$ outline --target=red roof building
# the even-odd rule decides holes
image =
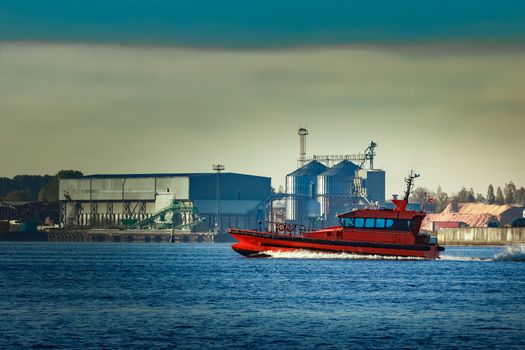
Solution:
[[[433,231],[443,228],[461,227],[461,223],[469,227],[486,227],[494,225],[501,226],[507,225],[516,218],[523,216],[523,207],[511,205],[492,205],[480,203],[450,203],[442,213],[431,214],[427,214],[422,224],[422,230]]]

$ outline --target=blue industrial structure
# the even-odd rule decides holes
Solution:
[[[286,176],[286,202],[284,219],[288,222],[307,224],[311,226],[329,226],[337,224],[336,214],[346,212],[358,207],[385,205],[385,171],[374,168],[375,149],[377,145],[374,141],[370,142],[364,153],[340,155],[320,155],[306,156],[306,137],[309,131],[301,126],[298,132],[300,139],[300,149],[298,161],[299,168]],[[367,161],[369,165],[368,170],[364,167]]]
[[[316,205],[311,203],[317,197],[318,183],[318,176],[329,168],[316,160],[310,162],[291,173],[286,176],[286,193],[288,197],[286,200],[286,220],[306,224],[310,217],[318,217],[319,215]]]
[[[192,227],[186,224],[192,219],[189,212],[196,212],[199,216],[199,224],[191,229],[202,231],[207,231],[215,227],[217,204],[217,179],[219,175],[220,183],[221,227],[229,227],[252,228],[257,227],[257,221],[265,216],[260,212],[271,193],[271,178],[227,172],[222,174],[212,173],[175,173],[153,174],[111,174],[89,175],[79,179],[65,179],[60,181],[61,221],[65,226],[101,227],[121,226],[124,222],[142,221],[156,215],[175,202],[186,202],[185,209],[189,205],[196,210],[185,210],[177,220],[177,226]],[[180,204],[173,207],[182,207]]]
[[[354,202],[353,198],[355,191],[355,186],[354,181],[356,172],[360,167],[349,160],[344,160],[328,169],[319,175],[318,186],[318,200],[320,204],[320,215],[328,225],[336,224],[336,219],[335,214],[340,213],[347,212],[353,209]]]
[[[346,212],[358,207],[373,205],[383,205],[385,201],[385,171],[377,169],[364,169],[349,160],[343,160],[330,168],[317,161],[313,160],[302,167],[287,175],[286,180],[286,221],[311,225],[329,226],[337,224],[336,214]]]

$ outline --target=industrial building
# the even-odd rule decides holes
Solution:
[[[376,144],[372,141],[363,154],[338,155],[315,155],[311,157],[306,157],[306,136],[308,132],[305,128],[301,128],[297,131],[300,138],[300,149],[298,162],[299,168],[286,176],[286,221],[303,224],[313,227],[329,226],[338,224],[336,214],[350,211],[355,208],[371,205],[383,206],[385,202],[385,172],[379,169],[375,169],[373,164]],[[365,168],[367,161],[369,166]]]
[[[320,216],[320,205],[317,200],[318,182],[318,176],[329,168],[317,161],[312,161],[286,176],[286,220],[297,223],[313,225],[310,221],[315,220]]]
[[[17,212],[16,208],[13,206],[5,202],[1,201],[0,202],[0,221],[8,221],[16,218]]]
[[[227,172],[225,173],[179,173],[157,174],[123,174],[91,175],[78,179],[61,179],[59,186],[60,212],[61,224],[66,227],[140,227],[147,225],[152,228],[159,225],[188,230],[207,231],[230,227],[249,228],[257,227],[258,220],[264,220],[264,205],[271,193],[271,178]]]

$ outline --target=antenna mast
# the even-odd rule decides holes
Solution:
[[[411,193],[414,182],[414,179],[420,177],[420,174],[416,174],[413,170],[411,170],[408,177],[404,179],[407,185],[407,188],[405,193],[404,200],[407,201],[409,200],[409,197]]]

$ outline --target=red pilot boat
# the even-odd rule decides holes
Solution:
[[[271,252],[287,252],[300,250],[319,251],[333,253],[339,253],[343,252],[355,254],[409,257],[415,257],[427,259],[439,259],[439,252],[445,249],[438,244],[436,237],[419,232],[421,224],[426,212],[407,210],[408,200],[414,178],[419,176],[412,173],[406,180],[407,189],[403,200],[393,199],[395,209],[360,209],[337,215],[341,225],[310,231],[301,226],[281,223],[269,224],[267,230],[244,230],[232,228],[228,229],[228,233],[238,240],[232,247],[236,252],[248,257],[265,257],[270,256]]]

